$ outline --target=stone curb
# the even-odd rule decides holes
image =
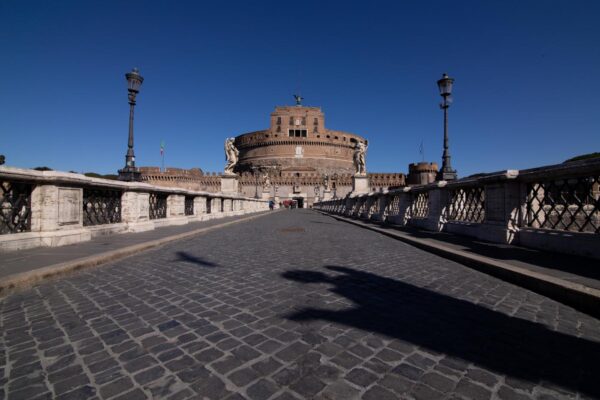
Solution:
[[[0,297],[4,297],[14,291],[28,288],[47,279],[63,276],[73,272],[125,258],[150,249],[178,240],[205,233],[234,224],[247,221],[271,214],[273,212],[263,212],[257,215],[252,215],[220,224],[194,230],[153,240],[146,242],[77,259],[56,264],[21,273],[10,275],[2,279],[0,283]]]
[[[431,243],[425,239],[414,238],[398,230],[383,229],[364,222],[351,219],[319,211],[324,215],[329,216],[337,220],[348,223],[380,233],[437,255],[451,260],[514,284],[528,289],[558,301],[597,318],[600,318],[600,290],[575,283],[496,260],[488,257],[472,254],[435,243]]]

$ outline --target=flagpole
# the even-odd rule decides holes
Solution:
[[[162,172],[165,172],[164,160],[164,156],[165,148],[164,141],[161,141],[160,151],[161,155],[162,163]]]

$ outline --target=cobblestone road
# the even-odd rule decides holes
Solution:
[[[553,301],[378,234],[305,210],[284,211],[176,243],[9,296],[0,301],[0,398],[17,399],[159,399],[354,399],[377,400],[412,398],[518,399],[600,398],[600,321]]]

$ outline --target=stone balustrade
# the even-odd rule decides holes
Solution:
[[[85,241],[97,236],[115,233],[148,231],[161,226],[186,224],[190,222],[240,215],[268,210],[268,202],[235,194],[211,193],[159,186],[138,182],[125,182],[88,177],[78,174],[53,171],[39,171],[1,166],[0,171],[0,251],[6,251],[44,246],[53,247]]]
[[[592,159],[523,170],[510,170],[488,174],[483,174],[454,181],[441,181],[426,185],[412,186],[394,190],[345,197],[316,203],[313,208],[330,213],[404,227],[410,226],[431,231],[441,231],[470,236],[485,241],[518,245],[552,251],[600,258],[600,159]]]

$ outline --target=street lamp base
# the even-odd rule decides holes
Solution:
[[[123,181],[134,181],[138,182],[141,181],[141,173],[137,168],[133,167],[126,167],[124,168],[119,170],[118,180]]]
[[[439,171],[436,178],[437,181],[448,181],[455,180],[457,179],[457,175],[456,170],[451,170],[449,171]]]

